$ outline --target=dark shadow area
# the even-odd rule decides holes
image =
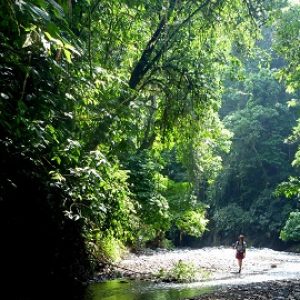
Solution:
[[[82,299],[84,288],[83,283],[89,275],[90,267],[81,233],[82,226],[80,222],[76,222],[66,219],[63,214],[61,205],[63,198],[59,190],[46,185],[47,180],[43,176],[43,171],[29,160],[18,154],[15,149],[6,147],[0,144],[0,212],[1,244],[1,262],[2,284],[1,294],[12,300],[51,299]]]

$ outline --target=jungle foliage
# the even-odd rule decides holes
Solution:
[[[268,227],[270,233],[277,232],[291,208],[270,193],[274,187],[291,173],[289,162],[294,150],[282,143],[293,125],[293,113],[287,109],[284,88],[273,77],[274,70],[264,63],[263,55],[258,55],[246,69],[243,80],[239,82],[246,54],[251,52],[260,33],[260,27],[277,18],[284,1],[228,0],[179,1],[93,0],[72,1],[60,0],[9,0],[0,2],[0,225],[4,232],[3,239],[8,246],[4,258],[11,263],[5,271],[11,279],[16,268],[30,272],[22,284],[24,296],[30,293],[30,277],[39,274],[36,284],[42,290],[53,283],[57,285],[68,282],[72,285],[87,279],[97,267],[97,262],[120,258],[123,249],[137,250],[145,245],[157,247],[173,244],[165,238],[185,235],[201,237],[207,229],[209,215],[218,228],[235,233],[238,229],[230,213],[236,214],[243,224],[261,233]],[[232,152],[226,156],[224,172],[218,177],[222,168],[222,156],[230,150],[232,141]],[[289,67],[282,76],[290,83]],[[223,97],[224,103],[222,109],[223,122],[218,115]],[[290,55],[278,45],[280,55]],[[257,213],[261,216],[260,222],[255,222]],[[217,193],[217,186],[221,188],[222,193]],[[207,212],[211,205],[213,212]]]
[[[288,103],[296,112],[296,124],[290,134],[286,139],[286,143],[296,147],[296,152],[292,160],[293,171],[290,175],[288,180],[286,180],[279,185],[277,189],[277,194],[282,195],[299,203],[300,188],[299,179],[299,160],[300,156],[299,147],[299,134],[300,130],[299,121],[299,80],[300,76],[299,59],[299,48],[296,43],[299,38],[300,26],[299,22],[300,10],[299,6],[294,6],[282,13],[282,17],[275,23],[276,27],[275,48],[278,53],[284,58],[287,63],[286,66],[277,72],[277,78],[281,81],[285,82],[287,91],[294,94],[294,97]],[[296,210],[291,212],[285,225],[280,232],[280,238],[285,241],[289,240],[299,242],[300,225],[299,212],[300,211]]]
[[[287,104],[295,95],[287,93],[285,84],[277,80],[278,73],[285,67],[286,63],[274,51],[272,47],[272,36],[275,31],[271,28],[266,28],[261,39],[252,50],[251,56],[241,57],[244,62],[244,68],[241,72],[241,80],[233,82],[229,75],[226,79],[226,85],[221,112],[225,126],[233,133],[231,151],[224,159],[224,167],[209,195],[209,202],[211,206],[211,228],[210,239],[218,243],[229,243],[243,231],[248,237],[248,241],[255,245],[277,247],[281,245],[279,239],[280,232],[290,212],[297,207],[297,202],[285,201],[282,196],[275,192],[279,184],[294,172],[291,165],[296,149],[295,145],[285,142],[296,122],[296,111]]]

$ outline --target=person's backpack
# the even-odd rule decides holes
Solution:
[[[244,253],[246,248],[246,243],[244,242],[240,243],[240,241],[237,241],[236,244],[236,250],[241,253]]]

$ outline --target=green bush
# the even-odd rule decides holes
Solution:
[[[101,255],[103,255],[105,259],[109,260],[113,262],[118,261],[122,259],[122,257],[126,251],[126,249],[121,241],[117,239],[110,235],[108,235],[101,239],[98,243]]]
[[[290,213],[289,217],[280,233],[280,239],[282,239],[284,241],[289,241],[287,240],[296,241],[300,241],[300,213],[299,211],[295,211]]]
[[[164,238],[161,243],[161,247],[164,249],[170,250],[175,248],[175,247],[172,241],[168,239]]]
[[[193,264],[184,262],[181,260],[179,260],[173,267],[170,271],[170,277],[179,282],[190,282],[195,280],[197,272],[197,269]]]

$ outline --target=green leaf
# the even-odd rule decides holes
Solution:
[[[34,17],[34,16],[42,19],[46,21],[50,21],[50,16],[47,11],[44,10],[30,3],[26,3],[26,6],[28,6],[30,10],[33,14],[32,16]]]
[[[68,50],[64,48],[63,49],[63,50],[65,57],[67,61],[67,62],[71,63],[72,62],[71,59],[71,52]]]
[[[31,36],[31,32],[27,34],[26,37],[26,38],[22,46],[22,48],[25,48],[31,46],[33,42]]]
[[[57,156],[54,156],[52,159],[52,160],[57,162],[58,165],[62,164],[61,163],[61,158]]]
[[[52,176],[51,177],[52,180],[61,182],[66,181],[66,178],[59,173],[60,172],[55,171],[51,171],[48,173]]]
[[[56,1],[52,0],[48,0],[48,1],[54,8],[54,12],[56,16],[56,17],[60,17],[60,18],[64,17],[65,14],[64,13],[63,9]]]

